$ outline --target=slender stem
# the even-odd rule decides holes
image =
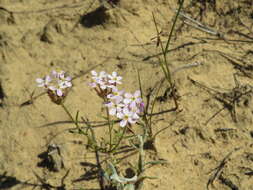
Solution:
[[[179,15],[184,3],[184,0],[181,1],[183,2],[181,2],[175,18],[170,32],[168,40],[166,44],[165,51],[164,50],[165,56],[168,51],[169,46],[172,36],[173,31],[174,31],[177,20]]]
[[[94,147],[91,148],[94,148],[96,160],[98,168],[98,179],[100,186],[101,190],[104,190],[105,188],[103,174],[103,170],[100,162],[99,155],[99,148],[97,144],[95,133],[93,129],[88,120],[86,120],[82,118],[83,120],[84,121],[91,132],[91,138],[94,144]]]
[[[164,61],[161,60],[160,57],[158,57],[160,65],[162,69],[165,76],[165,78],[168,82],[172,90],[173,99],[175,104],[175,109],[179,108],[178,107],[177,101],[175,97],[174,89],[173,88],[173,84],[171,76],[171,72],[168,66],[167,58],[166,54],[166,50],[165,50],[163,45],[161,42],[161,47],[164,58]],[[155,26],[157,33],[158,40],[160,40],[160,38],[157,24],[154,14],[151,15],[153,15],[153,19],[155,24]],[[167,46],[170,40],[170,38],[167,42]]]
[[[153,114],[152,116],[156,102],[156,98],[157,98],[161,88],[164,81],[163,79],[160,83],[160,85],[159,85],[155,95],[155,97],[151,105],[151,114],[149,118],[149,124],[148,125],[150,129],[149,133],[150,132],[149,134],[152,139],[153,134],[152,129],[152,118]]]
[[[146,125],[147,126],[142,126],[143,130],[143,134],[144,134],[146,140],[147,129],[148,127],[149,131],[150,132],[148,132],[151,137],[152,135],[152,129],[151,125],[149,125],[147,116],[147,112],[149,105],[150,101],[150,97],[148,94],[147,99],[147,104],[145,109],[144,107],[144,111],[143,118],[144,122]],[[138,69],[137,70],[138,78],[139,86],[141,93],[141,97],[143,101],[143,91],[141,81],[140,73]],[[135,133],[134,135],[136,136]]]
[[[111,152],[112,152],[117,149],[121,142],[125,134],[127,127],[125,126],[121,135],[120,138],[117,143],[110,151]]]
[[[171,73],[168,63],[167,58],[168,49],[170,44],[171,38],[172,40],[172,35],[175,28],[178,17],[183,6],[184,0],[182,0],[180,3],[180,5],[176,15],[170,32],[165,48],[164,47],[162,43],[161,44],[162,53],[163,53],[164,62],[161,62],[160,60],[160,64],[164,73],[165,76],[172,90],[172,94],[175,105],[175,109],[179,108],[178,107],[177,99],[176,98],[174,85],[172,80]],[[156,23],[154,15],[153,16],[153,17],[155,25],[157,32],[158,38],[159,36],[159,32],[157,27],[157,23]]]
[[[64,104],[62,103],[61,105],[63,108],[65,112],[66,112],[73,122],[75,122],[74,118],[73,117],[68,110]]]
[[[109,111],[110,110],[106,107],[107,118],[108,122],[109,132],[109,143],[110,147],[109,150],[113,149],[112,148],[112,126],[113,128],[111,121]]]
[[[178,108],[178,105],[175,94],[175,90],[173,84],[171,76],[171,72],[168,65],[167,58],[167,54],[170,43],[174,29],[175,29],[176,23],[179,15],[184,3],[184,0],[181,1],[181,2],[175,18],[169,35],[168,41],[167,41],[165,49],[164,50],[162,43],[161,45],[164,57],[165,66],[167,73],[167,79],[169,83],[172,90],[173,99],[175,104],[176,108]]]
[[[80,133],[81,129],[78,123],[80,123],[76,120],[75,120],[71,114],[63,103],[61,105],[64,110],[70,118],[72,120],[78,129]]]
[[[112,148],[112,133],[113,123],[112,125],[111,120],[108,107],[106,107],[106,111],[108,123],[109,131],[109,144],[110,148],[109,146],[109,152]],[[107,100],[108,99],[104,98],[104,102],[107,102]]]

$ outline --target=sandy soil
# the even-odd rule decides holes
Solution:
[[[161,50],[156,47],[156,31],[152,16],[153,11],[161,33],[161,41],[165,42],[172,26],[172,20],[178,5],[176,0],[121,0],[116,7],[103,12],[98,12],[99,2],[91,0],[80,1],[76,0],[51,1],[47,0],[0,0],[0,153],[0,189],[47,189],[39,184],[46,183],[52,185],[48,189],[64,188],[61,183],[64,178],[65,189],[84,189],[99,188],[96,176],[92,175],[94,168],[84,163],[95,163],[94,153],[87,151],[84,137],[70,133],[66,130],[75,126],[64,121],[70,120],[60,106],[52,104],[46,95],[39,97],[31,105],[19,106],[29,99],[32,92],[37,95],[43,91],[36,87],[35,79],[45,75],[54,69],[64,70],[73,76],[83,73],[95,66],[97,71],[104,70],[108,72],[116,71],[125,78],[123,86],[131,92],[138,88],[136,68],[140,70],[144,92],[146,93],[163,78],[157,55]],[[152,167],[145,174],[159,178],[145,181],[143,189],[176,190],[200,190],[208,188],[228,190],[232,189],[253,190],[253,104],[252,100],[253,54],[253,5],[251,0],[229,1],[203,1],[197,0],[190,4],[187,0],[184,5],[184,13],[210,28],[208,33],[191,25],[189,19],[181,17],[177,24],[168,55],[179,97],[179,110],[154,117],[153,131],[158,131],[165,127],[170,126],[156,138],[155,144],[157,152],[147,151],[147,159],[166,160],[167,164]],[[79,109],[81,115],[97,121],[101,112],[101,101],[87,85],[89,78],[87,73],[74,80],[74,86],[67,98],[66,105],[73,114]],[[65,169],[55,172],[43,166],[41,155],[50,143],[63,146],[67,153],[64,157]],[[173,100],[168,96],[164,97],[164,101],[157,101],[157,112],[173,107]],[[136,162],[136,154],[122,161],[119,165],[119,169],[123,175],[125,169]],[[104,134],[104,127],[95,131],[99,134]],[[184,67],[195,63],[201,63],[195,67]],[[70,175],[63,178],[68,170]],[[165,85],[160,95],[164,95]],[[122,153],[119,157],[126,156]]]

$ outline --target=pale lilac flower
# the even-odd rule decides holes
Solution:
[[[97,72],[93,70],[91,71],[92,77],[92,82],[94,83],[98,83],[99,80],[101,80],[100,77],[99,77]]]
[[[56,91],[57,89],[55,86],[51,85],[47,87],[49,88],[48,89],[52,91]]]
[[[70,88],[72,85],[71,80],[73,79],[69,76],[64,76],[67,74],[63,71],[57,72],[54,69],[51,73],[51,76],[54,81],[51,81],[55,83],[55,85],[60,86],[58,87],[63,89],[66,88]]]
[[[116,115],[117,111],[117,104],[113,103],[114,102],[110,102],[106,104],[106,107],[110,108],[109,109],[109,114],[112,115]]]
[[[45,89],[52,80],[51,77],[47,75],[45,78],[37,78],[36,81],[38,84],[37,86],[40,87],[45,87]]]
[[[125,127],[128,123],[132,124],[136,123],[137,119],[139,119],[139,116],[136,114],[132,112],[127,108],[125,106],[121,112],[117,113],[117,117],[120,119],[123,119],[120,122],[120,126],[123,127]]]
[[[144,102],[141,102],[139,105],[139,109],[141,113],[144,112],[145,106]]]
[[[109,81],[107,81],[111,84],[121,84],[123,83],[119,80],[122,80],[122,77],[120,76],[118,76],[117,72],[112,72],[112,75],[108,75]]]
[[[140,98],[141,93],[138,89],[134,94],[129,93],[125,93],[124,97],[125,96],[124,102],[127,106],[127,104],[131,107],[136,107],[136,104],[138,104],[142,102],[141,96]]]
[[[69,76],[65,77],[64,75],[60,78],[62,79],[58,81],[58,83],[59,87],[63,89],[66,88],[70,88],[72,85],[71,80],[73,79]]]
[[[65,72],[64,71],[60,71],[58,74],[57,78],[61,79],[61,80],[65,79]]]
[[[92,82],[90,83],[89,84],[90,87],[95,88],[97,87],[97,79],[98,75],[96,71],[92,70],[91,72],[92,76]]]
[[[93,70],[91,71],[92,77],[92,79],[96,82],[105,81],[106,77],[107,79],[107,73],[105,71],[101,71],[99,74],[95,71]]]
[[[116,72],[113,72],[112,75],[107,74],[105,71],[100,71],[102,72],[98,73],[97,72],[93,70],[91,71],[92,77],[92,82],[88,84],[93,88],[94,88],[98,87],[103,90],[110,89],[111,89],[115,88],[116,84],[121,84],[121,81],[119,81],[123,78],[120,76],[118,76]]]
[[[63,93],[61,89],[56,89],[56,92],[57,96],[61,97],[62,95],[63,97]]]
[[[55,78],[58,78],[58,74],[54,69],[51,73],[51,76]]]
[[[115,87],[113,88],[112,89],[112,93],[107,95],[108,100],[109,99],[113,99],[112,100],[116,99],[117,102],[119,102],[123,100],[123,97],[122,96],[124,92],[124,90],[117,90],[119,89]]]
[[[92,77],[92,81],[89,85],[93,88],[96,88],[97,86],[103,90],[108,89],[106,88],[111,88],[111,86],[108,81],[109,79],[108,80],[108,75],[105,71],[101,71],[99,74],[95,71],[93,71],[95,70],[91,71]]]
[[[97,82],[102,90],[104,90],[108,88],[108,85],[105,83],[107,82],[105,82],[101,80]]]
[[[99,73],[99,77],[102,78],[107,78],[108,76],[108,74],[104,71],[102,71]]]
[[[109,114],[111,115],[115,115],[120,112],[121,112],[123,107],[124,107],[124,103],[123,105],[120,101],[114,100],[116,101],[110,101],[110,102],[105,104],[105,106],[109,108]]]
[[[92,82],[88,84],[93,88],[94,88],[98,95],[99,96],[105,100],[106,97],[108,101],[105,105],[108,109],[110,115],[115,116],[121,120],[120,122],[120,126],[123,127],[127,125],[128,124],[133,124],[137,122],[137,120],[141,117],[139,116],[144,110],[144,104],[141,97],[141,93],[139,90],[132,94],[130,93],[124,93],[124,91],[123,90],[119,90],[116,86],[117,84],[121,84],[122,77],[118,76],[117,72],[112,72],[111,76],[104,71],[101,71],[99,74],[95,71],[91,71],[92,77]]]
[[[96,88],[97,87],[97,83],[96,82],[92,82],[87,84],[92,88]]]
[[[129,105],[128,109],[135,114],[137,114],[137,115],[141,112],[139,107],[137,106],[139,105],[137,105],[130,107]]]
[[[97,76],[98,78],[98,75],[96,71],[92,70],[91,73],[93,77],[92,78],[96,79]]]
[[[35,80],[37,81],[39,87],[43,87],[47,90],[51,90],[50,91],[55,93],[57,96],[61,97],[64,95],[64,91],[66,92],[64,89],[70,88],[72,85],[71,80],[73,79],[69,76],[66,76],[66,73],[63,71],[57,72],[53,70],[50,75],[51,76],[47,75],[44,79],[39,78]]]
[[[63,95],[63,92],[60,87],[58,88],[53,85],[49,85],[51,86],[48,86],[48,89],[54,92],[56,92],[56,95],[60,97]]]

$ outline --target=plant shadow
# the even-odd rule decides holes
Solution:
[[[2,173],[4,174],[0,174],[0,189],[9,189],[17,185],[23,183],[20,181],[15,177],[10,176],[6,175],[8,173],[6,172]]]
[[[42,168],[46,168],[50,171],[56,172],[54,171],[56,171],[54,167],[54,163],[51,161],[50,160],[48,157],[48,153],[49,152],[45,151],[38,155],[38,156],[41,160],[41,161],[37,163],[37,166]]]
[[[98,173],[99,171],[97,165],[89,162],[81,162],[80,165],[86,168],[87,168],[84,174],[79,177],[79,178],[74,180],[73,182],[79,182],[85,180],[90,181],[88,180],[93,180],[97,178],[98,178]]]

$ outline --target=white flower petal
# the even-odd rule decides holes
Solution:
[[[114,104],[111,102],[107,103],[104,104],[104,105],[109,108],[113,107]]]
[[[136,107],[137,106],[135,101],[131,101],[133,102],[130,102],[130,107],[131,109],[135,109]]]
[[[64,79],[67,81],[71,81],[72,79],[73,78],[69,76]]]
[[[44,87],[46,86],[42,83],[37,85],[39,87]]]
[[[93,88],[94,88],[98,85],[94,82],[92,83],[88,83],[89,86]]]
[[[112,72],[112,76],[115,77],[117,77],[117,72],[113,71],[115,72]]]
[[[132,102],[131,101],[130,99],[125,99],[123,100],[124,104],[128,104]]]
[[[104,78],[108,76],[106,72],[105,71],[101,71],[99,74],[100,79],[101,78]]]
[[[48,75],[45,77],[45,82],[46,86],[48,83],[52,81],[51,77]]]
[[[121,119],[125,116],[124,115],[122,112],[118,112],[117,115],[118,118]]]
[[[123,99],[123,97],[121,96],[115,96],[111,98],[114,99],[116,103],[118,103],[122,101]]]
[[[118,107],[116,108],[117,112],[122,112],[122,108],[120,107]]]
[[[128,120],[127,121],[132,124],[134,124],[138,121],[132,118],[128,118]]]
[[[107,97],[109,99],[111,99],[115,96],[112,94],[108,94]]]
[[[97,76],[97,72],[93,70],[92,69],[91,73],[93,76]]]
[[[127,120],[121,120],[120,122],[120,126],[123,127],[125,127],[127,123]]]
[[[114,80],[111,80],[107,81],[111,84],[113,84],[117,82]]]
[[[128,116],[132,114],[131,113],[129,109],[127,108],[129,107],[124,107],[123,110],[123,114]]]
[[[107,85],[107,88],[111,88],[112,89],[116,87],[113,85]]]
[[[140,118],[138,114],[137,113],[133,113],[132,117],[135,121],[136,120]]]
[[[37,78],[36,81],[38,83],[44,83],[44,80],[41,78]]]
[[[116,115],[117,108],[116,110],[116,108],[112,108],[109,110],[109,114],[112,115]]]
[[[141,103],[142,102],[142,98],[138,97],[139,98],[136,98],[135,102],[137,103]]]
[[[133,97],[131,93],[125,93],[124,95],[125,97],[130,99],[131,98]]]
[[[65,83],[67,87],[71,87],[72,85],[72,83],[67,81]]]
[[[65,72],[63,71],[61,71],[57,73],[56,78],[60,79],[64,79],[65,77]]]
[[[51,73],[52,76],[56,77],[58,74],[54,69]]]
[[[61,89],[57,89],[56,92],[57,95],[61,97],[63,94],[62,90]]]
[[[47,88],[53,91],[57,90],[56,89],[56,87],[54,86],[50,86]]]
[[[119,83],[121,79],[122,81],[122,77],[120,76],[118,76],[117,79],[117,80]]]
[[[101,84],[100,83],[100,87],[103,91],[104,90],[107,88],[107,85]]]

